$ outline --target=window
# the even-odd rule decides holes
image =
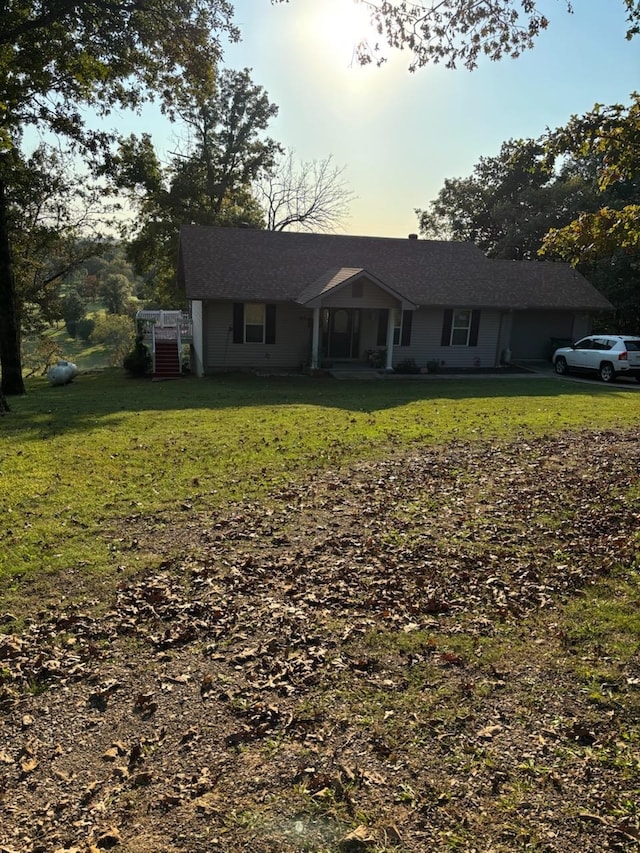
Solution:
[[[265,317],[265,308],[264,304],[254,303],[247,303],[244,307],[244,339],[245,343],[264,343]]]
[[[394,329],[393,338],[393,346],[410,346],[411,342],[411,338],[413,314],[412,310],[407,310],[393,309],[393,325]],[[385,346],[386,342],[388,315],[388,309],[380,309],[378,315],[377,346]]]
[[[471,311],[465,310],[460,311],[454,311],[453,316],[451,336],[451,346],[467,346],[469,342],[469,337],[471,322]]]
[[[480,311],[468,309],[446,309],[443,313],[443,320],[441,340],[441,346],[463,346],[474,347],[478,345],[478,337],[480,325]]]
[[[394,347],[395,346],[399,345],[401,340],[402,320],[402,311],[398,309],[393,309],[393,321],[394,325],[393,340]]]
[[[275,344],[276,324],[276,306],[272,304],[256,303],[233,303],[233,344]]]

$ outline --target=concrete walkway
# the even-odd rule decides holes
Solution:
[[[387,373],[383,370],[370,368],[365,366],[338,366],[327,371],[329,375],[338,380],[377,381],[432,381],[455,380],[494,379],[499,381],[513,379],[527,380],[546,379],[553,379],[559,382],[577,382],[623,390],[640,391],[640,383],[633,378],[621,377],[607,386],[595,377],[574,374],[559,376],[550,362],[542,361],[522,363],[513,368],[497,368],[488,372],[479,371],[458,372],[440,372],[424,374],[411,374]]]
[[[506,379],[541,378],[556,377],[553,367],[550,363],[542,362],[531,364],[500,368],[485,371],[479,370],[460,371],[444,370],[440,372],[420,374],[388,373],[381,369],[372,368],[362,365],[339,365],[327,370],[328,375],[339,380],[360,380],[364,381],[377,380],[398,381],[402,380],[417,381],[452,380],[485,378]]]

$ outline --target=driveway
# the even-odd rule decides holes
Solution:
[[[561,375],[556,374],[553,365],[549,362],[536,362],[526,364],[526,369],[534,372],[536,375],[555,378],[560,381],[569,381],[573,382],[586,383],[590,385],[596,384],[602,386],[610,387],[627,390],[640,391],[640,383],[635,378],[629,377],[619,377],[612,383],[604,383],[598,378],[594,376],[582,375],[576,373]]]

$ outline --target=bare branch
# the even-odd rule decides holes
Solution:
[[[268,230],[281,231],[285,229],[328,232],[338,230],[349,213],[350,204],[355,198],[344,177],[344,168],[335,166],[331,155],[320,161],[295,162],[293,150],[289,150],[254,186],[256,196],[264,211]]]

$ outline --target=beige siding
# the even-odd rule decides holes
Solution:
[[[399,300],[392,295],[371,282],[364,280],[362,290],[362,297],[353,296],[352,284],[347,284],[342,289],[329,293],[322,301],[323,307],[340,308],[355,308],[363,309],[394,308],[399,306]]]
[[[310,361],[311,343],[311,312],[301,307],[288,304],[278,304],[276,308],[276,343],[272,345],[258,344],[233,344],[233,302],[206,302],[204,308],[204,372],[251,369],[258,370],[296,370]]]
[[[223,370],[296,370],[310,362],[312,325],[312,311],[292,304],[278,304],[276,310],[276,341],[274,345],[233,343],[233,304],[229,302],[208,302],[203,304],[203,364],[205,373]],[[509,324],[499,310],[481,309],[477,346],[441,346],[444,313],[442,309],[421,308],[413,312],[411,346],[394,346],[393,364],[412,358],[420,368],[435,360],[443,369],[495,367],[499,364]],[[547,342],[553,337],[576,337],[572,312],[514,312],[511,345],[513,359],[546,357]],[[391,308],[397,305],[396,300],[375,286],[366,284],[362,299],[352,297],[349,288],[345,288],[344,302],[340,303],[335,293],[330,307],[361,307],[359,356],[364,360],[366,351],[377,348],[378,308]],[[382,304],[374,304],[378,299]]]
[[[499,357],[497,350],[500,326],[500,312],[496,310],[481,310],[477,346],[442,346],[441,341],[444,313],[441,309],[417,309],[413,315],[411,345],[407,347],[398,346],[394,347],[393,363],[397,364],[405,359],[413,359],[420,368],[425,367],[429,361],[437,361],[442,368],[456,368],[493,367],[497,365]]]

